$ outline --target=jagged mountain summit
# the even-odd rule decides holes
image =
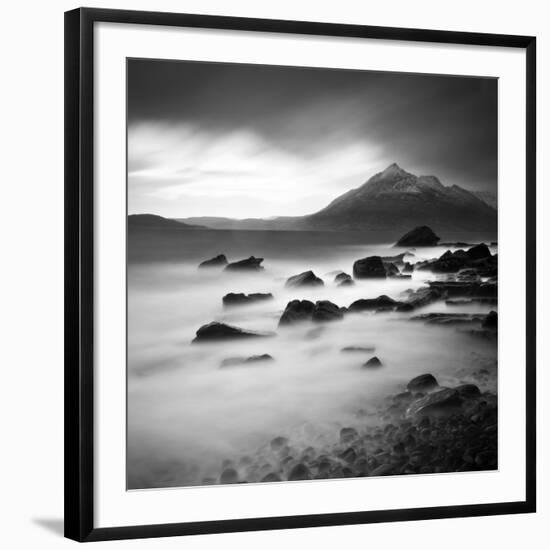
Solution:
[[[404,170],[394,163],[383,171],[373,176],[363,185],[340,196],[319,212],[307,217],[310,223],[315,226],[336,229],[388,229],[407,228],[417,225],[428,225],[438,230],[445,229],[468,230],[496,230],[497,222],[497,211],[468,191],[456,185],[445,187],[436,176],[416,176]]]
[[[214,228],[225,229],[325,230],[333,231],[352,230],[388,230],[397,231],[408,230],[412,227],[427,225],[438,231],[497,231],[497,211],[474,194],[456,185],[444,186],[436,176],[430,175],[417,176],[406,171],[394,162],[383,171],[376,174],[359,187],[351,190],[338,197],[320,211],[310,215],[298,217],[280,217],[267,220],[257,219],[235,220],[224,218],[189,218],[182,221],[204,225]]]

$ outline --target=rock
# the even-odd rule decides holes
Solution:
[[[397,466],[393,464],[387,463],[381,465],[377,467],[368,474],[369,477],[374,477],[379,476],[390,475],[396,472]]]
[[[287,325],[303,321],[311,320],[312,315],[315,308],[313,302],[306,300],[293,300],[288,303],[279,321],[279,326]]]
[[[385,263],[393,263],[397,265],[405,263],[404,262],[404,257],[407,256],[412,256],[412,254],[408,252],[407,252],[392,256],[390,256],[382,257],[382,261]]]
[[[431,286],[421,288],[409,294],[406,300],[397,305],[397,311],[410,311],[429,304],[444,297],[445,293],[444,290],[437,288],[432,288]]]
[[[340,272],[335,276],[334,281],[336,283],[351,279],[351,276],[348,274],[344,272]]]
[[[225,268],[225,270],[238,271],[242,270],[249,271],[257,271],[262,270],[265,268],[259,264],[263,263],[263,258],[257,258],[251,255],[249,258],[234,262],[228,264]]]
[[[201,268],[219,267],[227,265],[228,263],[226,256],[223,254],[221,254],[217,256],[208,260],[206,260],[200,263],[198,267]]]
[[[288,480],[291,481],[307,480],[311,479],[311,474],[309,469],[304,463],[300,463],[293,467],[288,476]]]
[[[363,364],[363,368],[373,368],[380,367],[382,366],[382,362],[380,361],[378,357],[374,356],[375,357],[370,358],[367,362]]]
[[[279,451],[280,450],[284,447],[288,445],[288,438],[282,436],[278,436],[271,440],[270,445],[271,449],[275,451]]]
[[[401,246],[405,247],[412,246],[436,246],[440,238],[433,231],[432,229],[427,226],[419,226],[410,231],[400,238],[396,244],[396,246]]]
[[[340,443],[348,443],[358,438],[358,433],[356,429],[352,427],[345,427],[340,430],[339,439],[340,437]]]
[[[408,417],[432,415],[437,416],[453,413],[459,409],[462,403],[462,399],[456,389],[445,388],[430,394],[413,402],[407,410],[406,415]]]
[[[351,278],[341,280],[341,281],[337,283],[337,286],[340,287],[348,286],[352,286],[355,284],[354,280],[350,277]]]
[[[222,473],[220,479],[220,483],[224,484],[233,483],[238,483],[239,480],[237,471],[235,469],[231,468],[226,468]]]
[[[492,298],[497,296],[498,286],[496,283],[477,283],[449,281],[430,281],[429,283],[430,289],[435,290],[449,297],[473,297]]]
[[[261,479],[261,482],[275,482],[282,481],[281,477],[277,474],[272,472],[268,474]]]
[[[337,320],[342,319],[344,315],[342,308],[331,302],[327,300],[316,301],[311,317],[313,321],[318,322]]]
[[[472,398],[477,397],[481,395],[479,388],[474,384],[464,384],[455,388],[461,397],[466,398]]]
[[[412,273],[414,270],[414,265],[409,262],[405,262],[402,269],[402,273]]]
[[[260,363],[272,361],[274,360],[272,356],[268,354],[264,354],[260,355],[256,355],[248,357],[237,357],[224,359],[221,363],[220,367],[226,367],[242,365],[246,365],[256,363]]]
[[[305,339],[308,340],[313,340],[318,339],[325,330],[325,327],[321,326],[319,326],[309,330],[305,335]]]
[[[375,351],[375,347],[374,346],[370,347],[354,346],[347,346],[341,349],[342,352],[364,352],[371,353]]]
[[[440,387],[436,379],[433,375],[428,373],[416,377],[409,381],[407,385],[407,389],[411,392],[419,392],[429,391],[435,388]]]
[[[222,299],[223,305],[226,306],[241,305],[245,305],[260,301],[268,300],[273,299],[273,295],[270,293],[252,293],[248,295],[241,293],[227,293]]]
[[[393,277],[400,274],[399,268],[393,263],[391,262],[383,262],[386,272],[386,276],[389,277]]]
[[[286,281],[285,286],[288,287],[315,286],[320,286],[324,285],[323,280],[318,278],[311,270],[291,277]]]
[[[458,313],[444,313],[432,312],[411,317],[411,321],[423,321],[429,324],[448,325],[459,325],[475,323],[479,323],[486,317],[482,314]]]
[[[218,322],[212,322],[202,326],[197,330],[196,335],[192,342],[214,341],[219,340],[236,339],[256,337],[262,337],[273,336],[275,333],[259,332],[251,331]]]
[[[378,297],[373,299],[361,299],[357,300],[350,305],[348,309],[351,312],[374,310],[381,308],[395,308],[399,303],[386,295],[382,295]]]
[[[482,243],[467,250],[466,253],[470,259],[476,260],[488,258],[492,256],[490,251],[486,244]]]
[[[386,269],[380,256],[372,256],[366,258],[360,259],[354,262],[353,267],[353,274],[355,278],[386,278]]]
[[[498,328],[498,315],[496,311],[491,311],[485,318],[482,323],[482,328],[486,329],[495,330],[495,332]]]

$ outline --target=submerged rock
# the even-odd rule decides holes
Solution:
[[[246,365],[254,363],[260,363],[272,361],[274,360],[272,356],[268,354],[264,354],[260,355],[256,355],[248,357],[239,357],[227,358],[222,361],[220,367],[226,367],[242,365]]]
[[[402,269],[402,273],[412,273],[414,270],[414,265],[409,262],[405,262]]]
[[[271,449],[275,451],[280,451],[283,447],[287,446],[289,441],[288,438],[282,436],[278,436],[271,440],[270,445]]]
[[[429,391],[439,386],[439,385],[435,377],[431,374],[427,373],[428,374],[423,374],[411,379],[407,385],[407,389],[411,392],[420,392]]]
[[[198,267],[201,268],[215,267],[219,267],[227,265],[228,263],[226,256],[223,254],[221,254],[217,256],[208,260],[206,260],[200,263]]]
[[[340,439],[340,443],[348,443],[358,438],[358,433],[356,429],[352,427],[345,427],[340,430],[339,439]]]
[[[375,357],[370,358],[367,362],[363,364],[363,368],[371,368],[380,367],[383,365],[382,363],[377,356],[373,356]]]
[[[239,480],[237,471],[232,468],[226,468],[222,473],[220,477],[220,483],[224,484],[233,483],[238,483]]]
[[[315,307],[314,303],[308,300],[293,300],[288,303],[279,321],[279,326],[292,324],[298,322],[310,320]]]
[[[252,293],[247,295],[243,293],[227,293],[222,299],[223,305],[226,306],[241,305],[245,305],[260,301],[268,300],[273,299],[273,295],[270,293]]]
[[[323,281],[319,278],[311,270],[291,277],[286,281],[285,286],[289,287],[312,286],[320,286],[324,285]]]
[[[440,239],[429,226],[419,226],[410,231],[400,238],[396,244],[396,246],[435,246]]]
[[[430,324],[447,325],[456,325],[476,323],[482,322],[485,318],[485,314],[455,313],[443,313],[434,312],[430,313],[427,313],[411,317],[411,321],[423,321]]]
[[[384,295],[379,296],[379,297],[371,299],[360,299],[355,301],[349,306],[348,311],[353,312],[375,310],[381,308],[392,308],[397,306],[398,302],[389,297]]]
[[[212,322],[202,326],[197,330],[196,335],[192,342],[214,341],[219,340],[235,339],[257,337],[262,337],[273,336],[274,333],[250,331],[237,327],[218,322]]]
[[[334,281],[335,282],[337,283],[342,282],[342,281],[351,279],[351,276],[348,274],[344,272],[340,272],[335,276]]]
[[[293,467],[288,476],[288,480],[291,481],[307,480],[311,479],[311,473],[308,467],[304,463],[300,463]]]
[[[353,265],[353,274],[355,278],[386,278],[386,268],[380,256],[371,256],[355,261]]]
[[[238,270],[253,271],[257,271],[265,269],[261,264],[263,262],[263,258],[257,258],[251,255],[249,258],[230,263],[225,267],[225,270],[240,271]]]

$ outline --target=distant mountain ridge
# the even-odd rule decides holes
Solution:
[[[178,220],[188,223],[197,223],[213,228],[224,229],[332,230],[406,230],[419,225],[428,225],[436,230],[485,231],[497,231],[497,213],[496,209],[474,194],[457,185],[444,186],[436,176],[415,176],[394,163],[372,177],[366,183],[339,196],[324,208],[311,215],[296,217],[281,217],[270,219],[251,219],[239,220],[212,217],[190,218]]]
[[[497,209],[498,202],[498,198],[497,194],[489,191],[477,191],[479,192],[474,192],[475,196],[476,196],[481,200],[490,206],[496,209]]]
[[[176,220],[152,214],[133,214],[128,216],[127,220],[129,228],[142,228],[146,227],[163,228],[190,229],[205,229],[205,226],[195,225],[191,225],[178,220]]]

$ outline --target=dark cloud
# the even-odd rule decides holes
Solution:
[[[149,122],[173,125],[184,123],[210,133],[248,130],[260,135],[266,143],[313,160],[343,145],[364,141],[375,144],[383,150],[388,163],[395,161],[411,172],[436,175],[446,184],[457,184],[473,189],[496,191],[497,173],[497,79],[362,71],[174,61],[128,60],[128,108],[130,131],[135,124]],[[373,174],[364,174],[365,180]]]

